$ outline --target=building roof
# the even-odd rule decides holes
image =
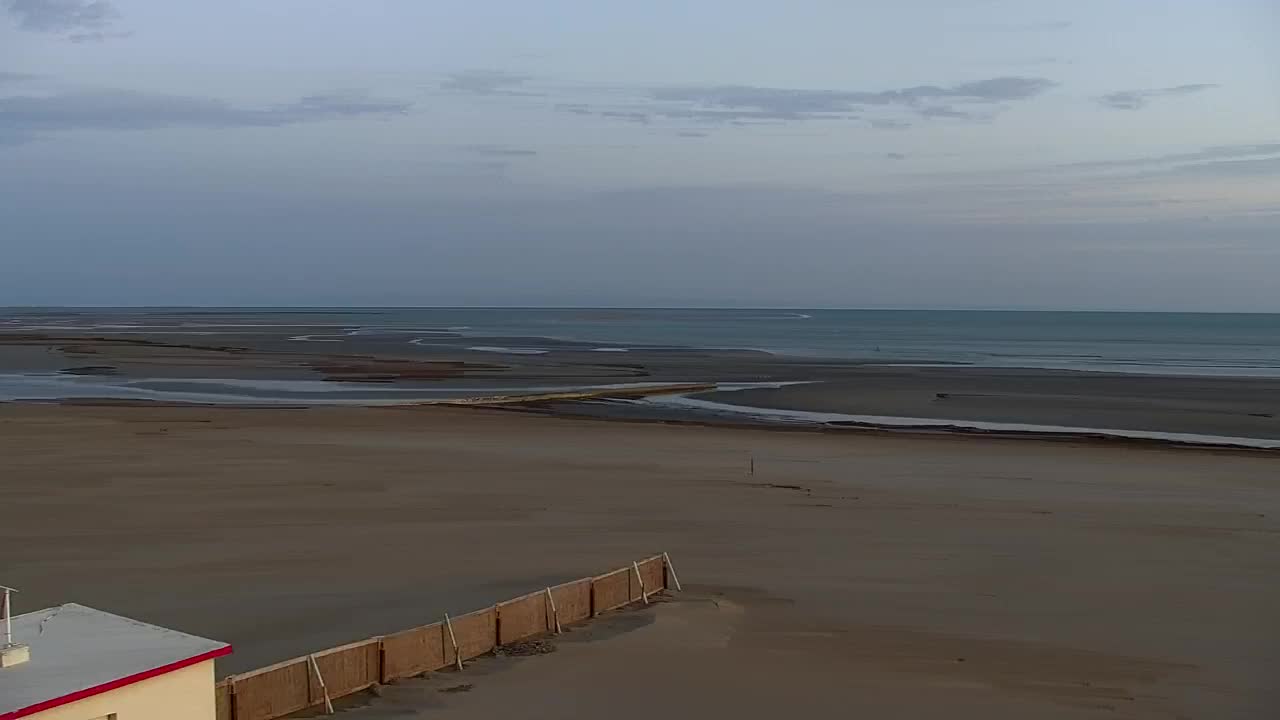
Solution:
[[[19,718],[135,683],[230,653],[231,645],[144,623],[73,603],[12,617],[14,642],[30,646],[29,662],[0,670],[0,720]]]

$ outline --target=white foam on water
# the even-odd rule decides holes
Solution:
[[[97,326],[89,328],[74,328],[66,327],[52,328],[18,327],[17,331],[24,331],[36,329],[43,331],[54,330],[74,330],[78,332],[88,332],[92,334],[81,336],[67,336],[71,337],[81,337],[86,340],[96,336],[119,335],[135,335],[142,334],[147,336],[160,335],[195,336],[206,336],[220,334],[213,331],[148,330],[141,332],[135,329],[128,330],[114,329],[103,329]],[[10,328],[5,328],[2,332],[9,332]]]
[[[414,338],[408,341],[409,344],[423,346],[428,346],[447,347],[457,349],[461,349],[456,344],[436,342],[442,338],[457,337],[452,333],[442,333],[438,336]]]
[[[498,346],[472,346],[465,349],[473,351],[517,355],[537,355],[546,354],[550,351],[544,349],[526,348],[509,348]]]
[[[0,401],[26,400],[114,399],[215,404],[295,405],[362,405],[373,406],[454,402],[461,400],[568,392],[586,392],[606,390],[628,390],[669,385],[661,382],[542,386],[459,386],[425,387],[370,386],[366,383],[314,380],[187,378],[164,378],[134,379],[41,373],[37,374],[0,374]],[[185,385],[209,387],[209,391],[173,389]]]
[[[401,334],[422,335],[438,335],[455,336],[460,330],[467,329],[465,325],[456,327],[432,328],[361,327],[349,330],[346,334],[350,336],[377,335],[397,335]]]
[[[307,323],[303,322],[297,323],[208,323],[182,322],[178,324],[183,327],[216,328],[227,328],[232,329],[243,328],[352,328],[352,324]]]
[[[330,343],[342,342],[342,340],[337,338],[325,338],[317,339],[315,335],[299,335],[287,338],[292,341],[309,342],[332,342]]]
[[[63,331],[67,330],[84,331],[90,331],[95,330],[98,326],[88,325],[28,325],[19,324],[15,329],[19,331]]]
[[[319,380],[226,378],[160,378],[122,379],[109,383],[114,386],[166,392],[161,386],[178,384],[214,386],[235,389],[299,393],[331,394],[335,395],[354,392],[400,393],[432,393],[435,389],[425,388],[371,386],[365,383]]]
[[[630,351],[628,348],[609,347],[599,347],[590,349],[591,352],[625,353]]]
[[[851,414],[744,406],[691,397],[687,395],[666,395],[646,398],[642,402],[749,416],[760,419],[810,424],[853,423],[891,429],[959,429],[1028,434],[1052,434],[1082,436],[1102,436],[1119,438],[1153,440],[1187,444],[1268,449],[1280,449],[1280,440],[1272,439],[1121,429],[1095,428],[982,421]],[[744,383],[737,386],[726,384],[718,386],[718,391],[731,391],[745,388],[740,385],[762,386]]]

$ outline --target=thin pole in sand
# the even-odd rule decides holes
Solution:
[[[638,568],[638,564],[633,560],[633,568],[640,586],[643,603],[647,605],[649,602],[643,579]]]
[[[458,650],[458,645],[449,615],[446,612],[444,615],[445,623],[450,639],[451,644],[455,655],[455,664],[457,670],[463,670],[463,663]]]
[[[327,714],[333,714],[334,710],[324,681],[314,657],[314,655],[308,655],[311,667],[314,671],[322,692]]]
[[[558,615],[558,611],[556,607],[553,595],[549,586],[546,590],[546,595],[554,620],[554,629],[556,634],[560,634],[562,630],[561,624]]]
[[[11,618],[11,593],[19,591],[17,589],[4,586],[0,586],[3,591],[3,610],[4,632],[4,640],[3,647],[8,647],[14,644],[13,640]]]
[[[755,463],[754,454],[749,455],[749,473],[748,471],[749,476],[754,476]]]
[[[668,572],[669,573],[677,591],[683,591],[674,567],[667,552],[663,552],[662,556]]]

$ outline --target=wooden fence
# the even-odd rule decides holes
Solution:
[[[562,627],[585,621],[599,614],[637,602],[647,602],[649,597],[679,584],[665,552],[600,576],[584,578],[534,592],[457,617],[445,617],[438,622],[333,648],[226,678],[215,685],[216,720],[272,720],[315,706],[330,708],[334,699],[365,690],[371,686],[448,668],[461,668],[463,662],[493,651],[497,647],[556,632]]]

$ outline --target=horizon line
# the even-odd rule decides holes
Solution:
[[[1215,315],[1280,315],[1280,310],[1211,310],[1087,309],[1049,308],[899,306],[867,307],[786,305],[782,306],[650,305],[388,305],[366,304],[338,305],[208,305],[200,304],[158,305],[150,304],[52,305],[22,304],[18,305],[0,305],[0,310],[60,310],[67,311],[90,310],[282,310],[286,311],[357,310],[503,310],[526,311],[552,310],[696,310],[753,312],[758,311],[936,312],[1081,313],[1106,314],[1192,314]]]

